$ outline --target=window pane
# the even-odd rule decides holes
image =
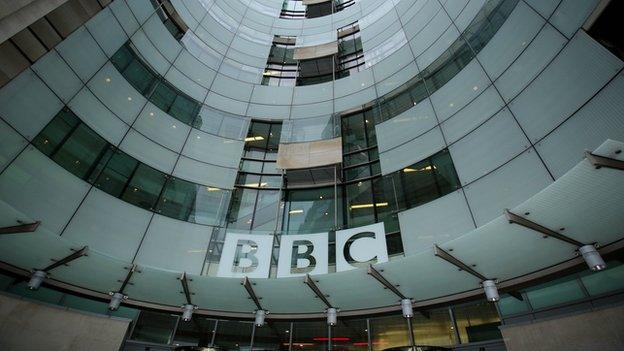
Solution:
[[[581,299],[585,297],[576,277],[575,275],[571,277],[566,277],[533,287],[527,290],[526,293],[533,309],[539,309],[568,302]]]
[[[251,322],[233,321],[225,320],[219,320],[215,340],[215,347],[226,350],[249,350],[249,346],[250,342],[253,323]]]
[[[177,96],[176,91],[163,82],[159,82],[151,95],[149,100],[163,111],[168,112],[170,108]]]
[[[295,190],[290,190],[287,192],[283,223],[283,229],[285,233],[289,234],[325,232],[335,228],[335,221],[334,214],[335,210],[334,193],[334,187],[324,187],[322,188]]]
[[[444,150],[432,156],[432,166],[435,171],[436,180],[440,190],[440,195],[442,196],[458,189],[460,185],[452,159],[448,150]]]
[[[305,322],[295,322],[293,325],[293,350],[300,351],[314,350],[315,351],[326,351],[328,346],[327,337],[327,333],[328,327],[325,321],[307,321]]]
[[[48,156],[52,155],[60,146],[72,131],[80,124],[80,120],[75,115],[75,114],[65,107],[53,119],[37,136],[33,141],[33,143],[40,151]]]
[[[127,79],[129,83],[133,85],[138,91],[144,95],[148,93],[152,86],[156,78],[155,74],[150,71],[142,62],[136,59],[130,63],[124,71],[122,71],[123,76]]]
[[[347,223],[349,227],[355,227],[374,223],[375,219],[374,212],[371,181],[364,181],[353,184],[346,185],[347,197],[347,209],[346,213],[347,217]]]
[[[396,347],[410,346],[408,331],[405,319],[400,315],[393,316],[373,318],[370,320],[372,348],[373,351],[380,351]]]
[[[453,307],[459,334],[462,343],[486,341],[489,340],[502,339],[502,336],[498,328],[500,321],[495,305],[486,301],[460,306]]]
[[[108,146],[108,143],[84,124],[80,124],[52,157],[57,163],[70,172],[81,178],[86,179],[91,171],[94,164]]]
[[[95,184],[95,186],[108,193],[116,197],[120,197],[126,186],[129,180],[139,163],[139,162],[128,155],[118,150],[111,156],[110,160],[99,176]]]
[[[198,113],[200,107],[198,103],[192,99],[188,97],[182,95],[178,95],[172,105],[170,109],[169,114],[175,118],[185,123],[190,125],[193,121]]]
[[[179,323],[174,338],[174,343],[182,343],[186,345],[190,344],[198,346],[209,346],[214,332],[215,332],[216,321],[205,317],[193,316],[191,322],[183,322]]]
[[[413,329],[415,340],[417,345],[432,346],[450,346],[456,344],[455,335],[451,322],[449,312],[447,308],[438,309],[427,311],[429,318],[426,317],[419,313],[415,313],[413,319]]]
[[[169,314],[146,311],[141,311],[140,315],[137,321],[131,337],[132,340],[142,341],[163,344],[169,344],[173,333],[178,316]]]
[[[128,186],[122,196],[122,199],[126,201],[146,209],[151,210],[155,207],[156,202],[165,182],[166,178],[165,174],[146,165],[140,164],[132,177]]]

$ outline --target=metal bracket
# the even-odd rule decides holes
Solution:
[[[186,273],[187,272],[183,272],[179,279],[180,280],[187,303],[187,304],[192,305],[191,294],[192,296],[192,294],[189,287],[188,280]]]
[[[510,223],[514,223],[543,234],[544,235],[548,236],[573,245],[579,247],[583,246],[584,244],[574,239],[568,237],[527,219],[511,212],[505,208],[504,213]]]
[[[333,307],[329,301],[327,300],[326,295],[322,293],[322,292],[319,288],[316,283],[313,279],[309,274],[306,274],[306,276],[304,282],[315,294],[318,298],[322,300],[325,305],[329,308],[333,308]]]
[[[378,271],[371,265],[373,264],[369,264],[367,271],[367,274],[371,276],[379,282],[385,287],[391,291],[401,299],[406,299],[406,297],[398,290],[396,286],[392,284]]]
[[[123,294],[123,292],[126,286],[128,285],[131,278],[133,274],[137,269],[137,265],[135,264],[133,264],[130,268],[118,292]]]
[[[248,277],[245,277],[242,283],[241,283],[244,287],[256,306],[258,310],[264,310],[261,305],[259,300],[260,300],[253,289],[253,285],[249,279]]]
[[[40,221],[36,221],[36,222],[25,224],[21,224],[19,225],[0,228],[0,235],[5,234],[11,234],[20,233],[33,232],[37,229],[41,222]]]
[[[61,259],[56,261],[48,266],[40,270],[47,272],[48,272],[53,269],[66,264],[70,262],[83,256],[86,256],[88,252],[88,246],[84,246],[84,247]]]
[[[488,280],[489,279],[476,271],[472,268],[442,249],[436,245],[434,245],[434,255],[452,264],[474,276],[478,278],[482,281]]]
[[[596,155],[589,151],[585,151],[585,156],[593,166],[595,166],[597,169],[602,167],[615,169],[620,170],[624,170],[624,161],[619,160],[607,157]]]

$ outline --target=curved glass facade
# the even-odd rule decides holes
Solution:
[[[621,294],[620,273],[622,183],[612,165],[622,162],[624,67],[618,42],[610,36],[600,1],[463,0],[249,1],[232,0],[117,0],[83,9],[73,22],[64,11],[87,5],[73,0],[13,34],[0,48],[0,230],[0,265],[5,292],[101,313],[111,291],[129,296],[119,313],[134,319],[128,349],[185,345],[219,346],[225,349],[307,349],[384,350],[412,343],[397,300],[410,299],[417,312],[411,318],[416,345],[446,347],[500,343],[499,324],[544,315],[563,306],[589,303]],[[578,249],[591,244],[608,259],[608,270],[593,274],[583,271]],[[28,293],[14,277],[29,277],[33,269],[48,272],[41,290]],[[483,301],[483,283],[492,281],[502,296],[496,304]],[[249,322],[256,310],[267,310],[268,329]],[[181,305],[195,306],[193,324],[180,321]],[[328,329],[324,319],[327,308],[338,308],[338,324]],[[47,266],[66,257],[75,260],[66,266]],[[90,249],[88,256],[70,256],[84,245]],[[119,286],[134,265],[139,272]]]

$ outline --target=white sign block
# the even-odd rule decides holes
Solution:
[[[385,235],[385,231],[383,223],[376,223],[371,225],[343,230],[336,232],[336,271],[344,271],[357,268],[352,263],[363,263],[367,262],[374,263],[387,262],[388,258]]]
[[[278,278],[282,277],[303,276],[307,274],[313,275],[316,274],[324,274],[328,273],[328,233],[322,233],[318,234],[294,235],[282,235],[281,238],[277,275]]]
[[[258,235],[227,233],[217,273],[221,277],[239,277],[260,278],[268,278],[271,264],[271,255],[273,243],[273,235]]]

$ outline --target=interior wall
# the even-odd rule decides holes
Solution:
[[[82,350],[103,351],[120,350],[131,320],[88,314],[6,296],[0,294],[0,350],[6,351],[21,350],[75,351]]]
[[[624,350],[624,306],[618,306],[549,320],[537,321],[528,324],[505,326],[500,327],[508,351],[522,351],[526,350],[537,351],[563,350],[570,351],[584,351],[588,350],[615,351]]]

